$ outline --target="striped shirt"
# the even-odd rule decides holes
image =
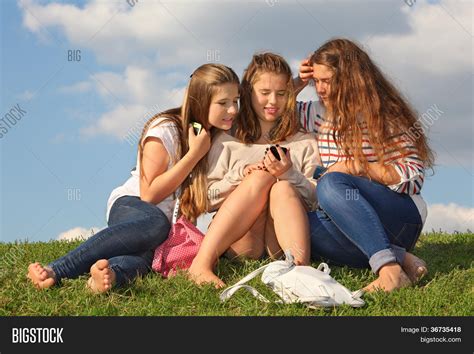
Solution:
[[[387,150],[383,155],[384,164],[393,166],[401,178],[399,183],[387,186],[395,192],[413,195],[419,194],[423,184],[424,178],[424,167],[423,162],[418,156],[416,147],[402,134],[390,136],[385,147]],[[338,148],[334,139],[334,132],[329,121],[325,119],[325,111],[324,106],[317,101],[310,101],[308,102],[297,102],[297,109],[301,123],[308,132],[316,132],[321,160],[323,164],[326,168],[338,161],[344,161],[353,156],[347,156]],[[359,126],[362,130],[362,149],[364,154],[369,162],[378,162],[376,153],[370,143],[367,127],[365,122],[361,121]],[[402,147],[404,152],[403,156],[398,149],[398,147]]]

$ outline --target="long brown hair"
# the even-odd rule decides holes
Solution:
[[[235,137],[246,144],[254,143],[260,138],[262,133],[258,117],[252,105],[252,96],[253,85],[258,81],[261,74],[266,73],[283,74],[287,76],[287,88],[288,96],[286,106],[284,111],[270,131],[268,138],[271,143],[279,142],[296,133],[300,130],[300,126],[299,121],[296,117],[296,95],[293,83],[291,68],[282,56],[272,53],[267,52],[253,55],[252,60],[244,72],[241,85],[240,102],[241,106],[236,120],[235,129]]]
[[[361,117],[367,124],[369,139],[377,155],[378,161],[382,162],[384,153],[390,149],[387,145],[390,137],[398,136],[416,148],[418,155],[427,168],[433,166],[434,158],[432,151],[428,145],[426,136],[417,121],[417,116],[415,111],[397,89],[390,83],[364,50],[352,41],[345,39],[335,39],[327,42],[314,52],[310,59],[310,65],[318,64],[328,66],[333,71],[327,108],[328,118],[333,121],[335,130],[334,139],[345,155],[352,155],[367,173],[368,163],[362,151],[362,129],[358,122]],[[397,149],[403,157],[408,153],[408,148],[397,144]],[[409,138],[408,131],[413,131],[418,138],[414,140]]]
[[[210,131],[212,137],[216,134],[218,130],[210,126],[208,119],[210,106],[213,95],[217,92],[218,86],[228,83],[233,83],[239,86],[239,79],[235,72],[230,68],[224,65],[218,64],[204,64],[194,71],[186,89],[182,106],[159,113],[146,122],[142,133],[139,145],[140,172],[143,177],[142,162],[143,154],[143,138],[152,123],[159,117],[165,118],[153,127],[164,122],[173,122],[176,126],[179,139],[178,150],[176,153],[176,158],[172,160],[175,163],[186,154],[189,149],[188,134],[188,126],[193,121],[201,124]],[[197,217],[207,210],[207,173],[208,167],[206,158],[202,158],[194,167],[189,177],[185,179],[181,186],[182,190],[181,196],[180,209],[181,213],[190,221],[195,222]]]

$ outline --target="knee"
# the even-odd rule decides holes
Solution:
[[[154,248],[161,244],[168,237],[171,227],[170,223],[167,217],[162,213],[159,215],[149,215],[148,220],[149,230],[148,235],[150,239],[149,242],[152,248]]]
[[[250,175],[246,176],[244,180],[248,182],[251,187],[251,189],[257,192],[257,193],[263,191],[268,191],[276,181],[275,177],[268,172],[264,171],[253,171]]]
[[[349,175],[344,173],[338,172],[331,172],[326,174],[319,179],[317,184],[318,192],[324,192],[331,189],[337,184],[346,180]]]
[[[328,202],[332,202],[335,199],[340,186],[344,186],[343,189],[346,190],[347,188],[347,184],[350,183],[350,175],[344,173],[336,172],[332,172],[326,174],[319,179],[317,185],[316,189],[318,201],[321,206]]]
[[[281,180],[273,184],[271,188],[270,195],[274,197],[282,197],[294,196],[296,195],[296,191],[293,185],[289,182],[285,180]]]

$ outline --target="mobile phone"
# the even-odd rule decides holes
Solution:
[[[191,124],[192,124],[195,135],[199,135],[202,129],[202,125],[200,123],[196,122],[191,122]]]
[[[281,158],[278,151],[276,146],[272,146],[271,145],[270,150],[276,159],[279,161],[281,160]],[[286,155],[287,149],[288,148],[283,147],[281,147],[281,148]]]

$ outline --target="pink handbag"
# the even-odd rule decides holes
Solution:
[[[179,200],[178,198],[173,214],[173,223],[168,237],[161,245],[156,248],[152,264],[152,269],[166,278],[175,275],[178,270],[185,270],[189,268],[194,258],[197,254],[203,239],[204,235],[196,226],[183,216],[177,218],[179,209]]]

